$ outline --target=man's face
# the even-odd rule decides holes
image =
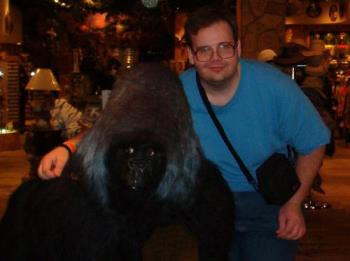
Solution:
[[[241,52],[240,47],[240,42],[235,43],[233,37],[230,27],[225,21],[220,21],[205,28],[200,29],[196,35],[192,35],[192,49],[189,49],[189,60],[196,68],[201,79],[212,86],[219,86],[225,83],[232,81],[237,74],[239,57]],[[229,58],[222,58],[218,53],[218,49],[224,43],[232,44],[234,47],[233,56]],[[198,55],[198,51],[208,47],[213,49],[213,56],[207,61],[202,61]]]

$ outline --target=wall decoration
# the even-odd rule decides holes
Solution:
[[[346,13],[346,9],[348,8],[346,8],[347,2],[346,4],[347,0],[339,0],[339,17],[342,18],[343,18],[345,13]]]
[[[14,28],[14,23],[13,23],[11,15],[9,13],[5,15],[4,21],[5,27],[4,25],[5,29],[5,33],[7,34],[11,34],[13,32]]]
[[[322,9],[318,0],[309,0],[309,3],[306,10],[306,14],[310,17],[318,17],[322,13]]]
[[[286,7],[286,16],[289,16],[298,14],[299,10],[299,8],[296,2],[292,0],[287,0]]]
[[[339,12],[338,10],[338,6],[336,4],[332,4],[329,8],[329,17],[332,22],[335,22],[337,20]]]

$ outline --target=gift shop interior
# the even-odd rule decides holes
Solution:
[[[237,20],[242,49],[242,57],[272,64],[293,78],[314,105],[331,131],[332,137],[327,147],[324,162],[303,207],[310,227],[309,232],[301,241],[298,260],[350,260],[350,228],[348,220],[350,215],[350,0],[344,0],[114,0],[0,0],[0,218],[5,210],[7,198],[23,180],[37,178],[37,168],[42,156],[59,144],[93,125],[107,101],[114,83],[122,72],[142,62],[160,61],[179,74],[189,67],[186,45],[184,38],[184,25],[189,12],[205,4],[219,4],[230,10]],[[154,235],[145,250],[146,260],[196,260],[195,243],[186,231],[172,227],[160,231]]]

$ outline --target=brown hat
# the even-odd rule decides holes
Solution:
[[[324,63],[325,64],[321,64],[317,66],[306,65],[308,66],[305,67],[305,73],[310,76],[313,76],[318,77],[326,75],[328,71],[328,65]]]
[[[273,60],[277,55],[274,50],[270,49],[265,49],[263,50],[258,53],[257,60],[261,61],[262,62],[268,62]]]
[[[307,50],[302,50],[302,54],[305,56],[309,57],[312,56],[316,56],[323,55],[326,50],[324,41],[323,41],[319,39],[313,39],[310,44],[310,48]]]
[[[308,61],[308,65],[314,67],[326,65],[328,66],[328,64],[330,57],[330,51],[325,48],[325,44],[322,40],[316,39],[311,41],[310,50],[306,51],[303,52],[303,55],[309,57]]]
[[[272,61],[278,65],[283,66],[289,66],[299,64],[306,63],[307,57],[303,55],[302,51],[307,50],[305,46],[295,42],[291,42],[286,44],[286,45],[282,47],[282,51],[279,56],[278,56]]]

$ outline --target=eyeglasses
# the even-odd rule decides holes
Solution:
[[[228,59],[233,57],[235,53],[236,45],[232,45],[231,43],[227,42],[223,42],[218,44],[216,48],[216,52],[219,57],[223,59]],[[197,60],[201,62],[207,62],[211,60],[213,58],[214,52],[213,48],[210,46],[200,46],[193,52]]]

